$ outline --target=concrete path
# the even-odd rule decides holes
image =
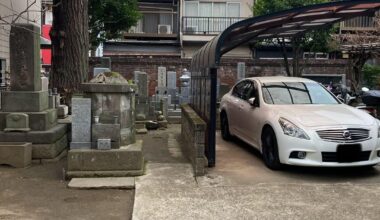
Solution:
[[[192,169],[180,153],[179,144],[176,139],[180,131],[179,127],[172,127],[165,131],[158,131],[151,136],[149,135],[144,138],[156,140],[154,149],[147,145],[146,154],[148,159],[147,174],[136,179],[136,187],[133,219],[137,220],[152,219],[379,219],[380,213],[380,177],[378,168],[370,170],[356,169],[331,170],[321,169],[291,168],[278,172],[269,171],[262,163],[260,156],[242,143],[238,141],[227,143],[218,138],[217,145],[217,167],[208,170],[207,176],[195,179],[192,173]]]

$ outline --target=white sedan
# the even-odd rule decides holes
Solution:
[[[223,139],[229,140],[232,136],[236,136],[261,151],[265,165],[272,169],[279,169],[284,164],[306,166],[340,167],[355,166],[372,166],[380,163],[380,140],[379,121],[365,112],[341,103],[335,96],[317,82],[303,78],[285,77],[258,77],[244,79],[236,84],[222,99],[220,107],[221,129]]]

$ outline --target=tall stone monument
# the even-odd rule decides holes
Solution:
[[[40,31],[37,26],[30,24],[18,24],[11,27],[10,42],[10,58],[11,80],[11,91],[2,91],[2,97],[0,119],[0,149],[0,153],[11,153],[17,159],[17,151],[25,161],[27,148],[32,148],[32,159],[39,160],[52,159],[58,156],[67,146],[67,130],[66,125],[57,123],[57,110],[54,108],[49,108],[48,91],[42,89],[40,67]],[[18,149],[14,146],[25,149],[25,151]]]

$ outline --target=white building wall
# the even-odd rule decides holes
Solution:
[[[27,9],[27,6],[34,2],[34,0],[0,0],[0,17],[1,15],[0,24],[0,59],[5,59],[6,70],[9,71],[9,36],[11,25],[12,20],[17,18],[17,14],[18,15],[23,11]],[[33,23],[41,27],[41,0],[36,0],[36,2],[29,8],[28,12],[23,13],[20,17],[16,22],[19,23]]]

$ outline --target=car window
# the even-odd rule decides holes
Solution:
[[[308,82],[306,83],[297,82],[287,83],[280,82],[278,83],[271,83],[263,84],[262,92],[264,101],[269,104],[339,104],[335,97],[334,97],[324,88],[317,83]]]
[[[234,87],[232,95],[242,99],[247,100],[250,94],[251,89],[252,85],[252,82],[247,80],[239,83]]]
[[[242,95],[243,88],[245,84],[245,81],[241,81],[243,82],[240,82],[236,85],[235,86],[232,93],[233,96],[240,98]]]

